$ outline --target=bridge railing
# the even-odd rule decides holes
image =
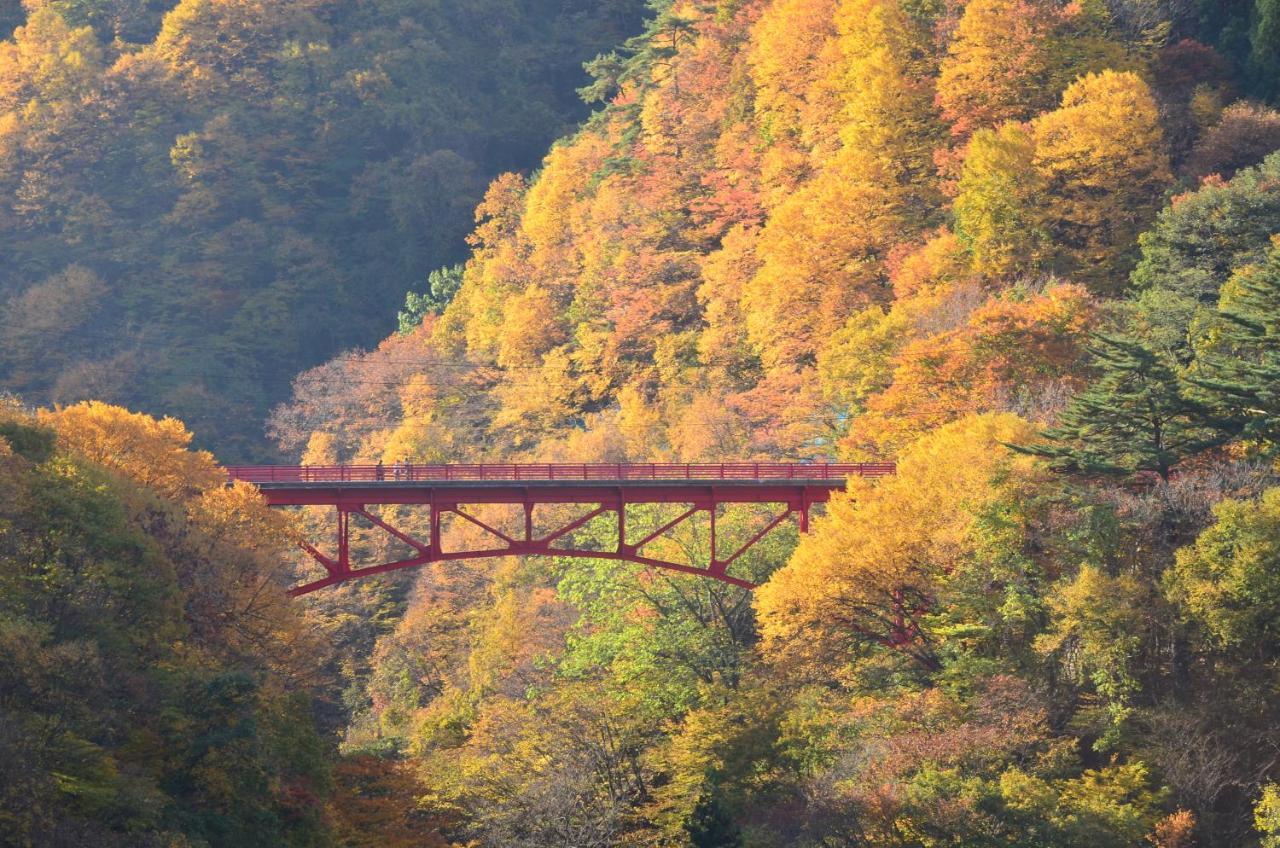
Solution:
[[[449,464],[397,463],[390,465],[228,466],[228,479],[257,483],[520,481],[538,482],[559,481],[752,481],[775,480],[842,480],[852,476],[876,478],[895,473],[895,464],[891,462],[859,463],[772,463],[732,462],[728,463],[518,464],[505,463]]]

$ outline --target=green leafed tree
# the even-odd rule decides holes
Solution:
[[[1131,277],[1133,287],[1137,290],[1138,314],[1142,336],[1158,349],[1169,352],[1184,362],[1189,359],[1188,330],[1197,315],[1214,308],[1222,287],[1238,267],[1263,261],[1272,235],[1280,231],[1280,154],[1273,154],[1260,165],[1239,172],[1230,182],[1207,181],[1195,192],[1178,197],[1160,213],[1153,227],[1140,238],[1141,258]]]
[[[1165,577],[1170,598],[1187,610],[1189,618],[1203,629],[1210,644],[1219,649],[1238,650],[1258,661],[1273,662],[1280,653],[1276,647],[1280,642],[1280,488],[1269,489],[1257,500],[1226,500],[1215,509],[1216,522],[1199,536],[1194,545],[1179,551],[1175,567]]]
[[[463,276],[463,264],[439,268],[428,275],[426,291],[421,294],[409,291],[406,295],[404,309],[398,313],[398,326],[400,334],[407,335],[419,326],[428,314],[440,314],[452,299],[461,285]]]
[[[311,718],[312,700],[304,685],[309,663],[299,609],[287,607],[279,578],[266,573],[286,546],[287,532],[253,494],[224,488],[209,457],[184,450],[190,436],[175,421],[161,422],[100,404],[70,407],[35,418],[8,404],[0,404],[0,600],[0,844],[19,846],[318,846],[328,843],[322,809],[328,783],[325,749]]]
[[[1253,19],[1249,37],[1250,51],[1247,62],[1249,80],[1257,95],[1270,99],[1280,93],[1280,0],[1257,0],[1254,4]]]

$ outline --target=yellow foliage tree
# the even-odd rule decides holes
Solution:
[[[888,387],[892,380],[892,356],[899,349],[910,326],[907,316],[897,309],[887,311],[877,304],[850,317],[843,327],[836,331],[818,355],[817,371],[822,387],[824,398],[842,408],[859,410],[867,397]]]
[[[242,90],[249,88],[264,96],[271,89],[270,65],[278,60],[289,40],[304,44],[318,43],[324,38],[325,28],[314,13],[323,5],[323,0],[303,0],[297,3],[281,4],[250,0],[182,0],[165,15],[162,26],[151,49],[176,72],[193,91],[223,94],[233,85]]]
[[[1030,134],[1021,124],[1007,123],[997,129],[980,129],[970,140],[953,208],[957,235],[970,253],[975,271],[987,278],[997,279],[1031,271],[1047,249],[1047,236],[1038,226],[1039,204],[1043,204],[1044,180],[1035,166],[1035,144]]]
[[[338,443],[333,434],[323,431],[315,431],[310,434],[302,456],[302,465],[333,465],[338,463]]]
[[[528,262],[533,274],[530,279],[549,289],[559,300],[570,299],[574,277],[580,272],[580,245],[589,237],[586,204],[579,202],[582,195],[589,193],[592,178],[609,152],[608,140],[588,133],[569,143],[555,146],[544,160],[542,171],[524,196],[524,211],[520,219],[521,234],[528,247]]]
[[[625,442],[627,455],[636,460],[655,460],[663,457],[665,443],[664,420],[661,409],[647,401],[643,393],[635,385],[626,385],[618,391],[618,404],[617,427]]]
[[[566,335],[560,315],[560,310],[550,291],[536,283],[529,286],[520,294],[507,300],[503,307],[503,317],[497,355],[497,364],[504,368],[521,368],[539,364],[542,355],[565,341]]]
[[[924,437],[900,454],[897,474],[876,484],[854,478],[845,493],[834,494],[825,517],[817,521],[812,532],[803,536],[790,561],[757,591],[755,599],[766,657],[804,674],[845,667],[856,652],[874,644],[891,646],[924,663],[933,664],[930,637],[920,622],[951,573],[973,554],[975,515],[985,506],[1009,495],[1035,479],[1034,462],[1001,446],[1034,438],[1034,426],[1008,413],[966,417]]]
[[[698,338],[699,356],[704,363],[724,369],[726,377],[745,377],[753,357],[747,340],[746,319],[741,307],[743,284],[754,276],[758,266],[755,260],[755,245],[759,230],[737,227],[726,233],[719,250],[707,256],[701,264],[702,283],[698,290],[698,299],[702,306],[706,326]]]
[[[751,343],[767,368],[788,368],[812,364],[820,343],[852,313],[886,297],[881,257],[902,234],[906,227],[890,173],[881,162],[865,150],[845,147],[829,165],[777,209],[760,235],[757,250],[762,266],[744,288],[742,309]]]
[[[727,405],[724,395],[712,390],[694,390],[682,404],[669,406],[665,411],[667,433],[676,457],[684,461],[714,461],[721,457],[750,455],[752,451],[748,446],[751,435],[760,436],[759,432],[752,434],[749,420]]]
[[[455,432],[441,422],[449,419],[449,403],[435,383],[426,374],[419,374],[407,380],[400,389],[401,420],[386,438],[380,452],[382,461],[387,465],[406,459],[414,462],[431,463],[447,462],[456,445]]]
[[[172,418],[157,419],[98,401],[88,401],[52,410],[41,410],[38,420],[56,431],[60,443],[67,449],[153,489],[162,495],[180,500],[192,494],[212,489],[224,484],[227,479],[208,452],[188,450],[193,435],[180,420]]]
[[[985,297],[968,266],[968,257],[953,234],[943,228],[922,245],[893,262],[892,281],[896,298],[888,309],[876,305],[853,316],[833,334],[818,354],[818,374],[824,397],[844,412],[865,412],[867,401],[892,386],[899,351],[921,338],[932,336],[964,323],[971,312]]]
[[[952,136],[966,138],[977,129],[996,126],[1008,120],[1025,120],[1051,104],[1057,92],[1049,90],[1049,36],[1056,18],[1049,4],[1035,0],[972,0],[966,5],[939,70],[937,95],[943,118],[950,123]]]
[[[545,434],[564,425],[578,416],[584,394],[583,382],[575,375],[572,360],[567,349],[562,345],[546,353],[540,367],[513,372],[510,378],[493,389],[502,404],[492,422],[492,431],[502,434],[515,449],[529,447]]]
[[[836,35],[835,12],[837,5],[834,0],[780,0],[767,4],[753,28],[748,60],[755,89],[755,111],[761,133],[770,143],[763,170],[783,179],[765,179],[766,184],[788,189],[794,189],[794,181],[785,177],[804,169],[807,158],[804,151],[812,151],[819,156],[829,155],[838,131],[839,102],[834,90],[816,85],[824,73],[826,55]]]
[[[934,72],[928,31],[895,0],[857,0],[840,4],[835,18],[840,37],[836,40],[829,84],[840,93],[843,106],[840,138],[845,148],[867,151],[887,174],[899,192],[898,200],[914,218],[923,218],[938,199],[932,154],[943,133],[935,107]]]
[[[207,490],[189,501],[185,510],[193,531],[186,538],[182,557],[178,558],[180,579],[188,593],[188,608],[203,625],[200,635],[206,644],[215,645],[218,652],[244,658],[261,657],[295,679],[316,674],[326,658],[321,634],[304,624],[302,612],[284,591],[294,580],[287,551],[294,549],[299,533],[291,515],[269,508],[254,485],[239,483]]]
[[[808,182],[780,204],[764,227],[756,249],[761,267],[745,288],[743,307],[751,340],[767,367],[787,369],[812,365],[819,341],[839,327],[850,314],[886,296],[883,259],[890,247],[926,227],[938,198],[931,157],[941,131],[933,105],[932,70],[924,59],[927,37],[895,0],[858,0],[841,5],[835,18],[839,34],[828,51],[831,67],[826,77],[816,83],[840,94],[840,148]]]
[[[900,256],[891,257],[891,279],[895,300],[900,303],[922,293],[937,293],[952,288],[955,284],[970,280],[973,275],[969,268],[968,257],[961,242],[954,233],[944,227],[931,234],[923,243]]]
[[[49,106],[56,103],[65,108],[90,94],[102,70],[103,55],[90,26],[70,27],[52,4],[43,4],[31,12],[25,25],[14,30],[12,41],[0,41],[0,113],[21,109],[34,100]]]
[[[1083,76],[1065,90],[1060,109],[1042,115],[1031,123],[1035,145],[1035,166],[1047,186],[1043,222],[1058,251],[1058,265],[1102,293],[1121,291],[1135,250],[1137,235],[1146,229],[1159,209],[1162,192],[1172,179],[1157,104],[1145,82],[1135,73],[1106,71]]]
[[[504,318],[503,303],[521,289],[519,281],[531,278],[527,263],[527,248],[519,226],[528,185],[520,175],[507,173],[494,180],[475,212],[477,226],[467,240],[473,248],[473,256],[466,266],[462,285],[442,315],[433,337],[434,344],[446,355],[455,356],[467,353],[482,357],[495,357],[501,336],[501,328]]]

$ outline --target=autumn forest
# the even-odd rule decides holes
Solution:
[[[1280,848],[1280,0],[255,0],[0,0],[0,732],[0,845],[25,848]],[[324,507],[270,508],[253,484],[227,481],[228,463],[343,464],[727,462],[896,462],[893,475],[849,479],[803,531],[783,521],[731,565],[742,586],[594,556],[614,538],[603,517],[571,528],[593,558],[537,556],[438,561],[288,597],[317,567],[297,546],[332,526]],[[656,504],[626,514],[671,561],[706,562],[704,527]],[[759,503],[711,511],[727,538],[752,538],[772,514]],[[364,522],[350,530],[353,559],[394,559],[397,539]],[[387,505],[376,515],[420,535],[430,523],[421,509]],[[491,505],[477,513],[496,527],[513,516]]]

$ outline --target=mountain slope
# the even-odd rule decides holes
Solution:
[[[183,417],[228,457],[261,454],[261,417],[286,392],[290,376],[353,344],[369,344],[386,332],[396,303],[434,269],[460,259],[473,208],[487,179],[501,170],[531,166],[549,141],[584,115],[571,89],[583,79],[579,65],[638,26],[639,3],[505,2],[456,3],[194,0],[180,3],[35,2],[11,40],[0,44],[0,382],[35,403],[96,397]]]

